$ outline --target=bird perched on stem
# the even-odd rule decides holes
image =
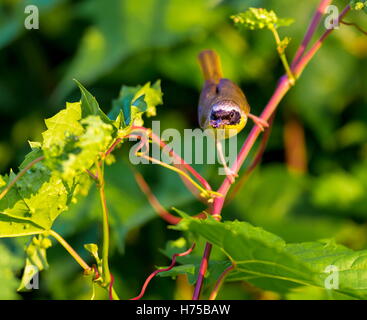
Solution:
[[[236,175],[227,165],[224,156],[222,146],[222,140],[229,138],[239,133],[246,125],[248,118],[252,119],[263,131],[264,127],[268,127],[268,123],[264,120],[250,113],[250,107],[244,94],[238,86],[230,80],[223,77],[220,59],[216,52],[212,50],[203,50],[198,57],[205,82],[200,95],[198,110],[198,118],[201,129],[209,130],[215,137],[219,157],[224,167],[226,173],[233,184]]]

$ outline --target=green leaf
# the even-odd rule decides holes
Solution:
[[[61,212],[65,211],[68,207],[69,199],[69,189],[57,175],[51,173],[50,169],[46,167],[44,163],[40,162],[32,167],[23,177],[19,179],[0,202],[0,237],[16,236],[40,233],[51,228],[53,222]],[[8,179],[12,180],[16,177],[12,172]]]
[[[42,147],[44,151],[52,152],[54,154],[59,152],[59,149],[63,147],[65,143],[65,136],[77,136],[83,133],[83,128],[79,121],[82,117],[81,102],[74,103],[66,103],[66,108],[57,113],[56,115],[44,121],[48,130],[42,133],[43,138],[43,142]]]
[[[44,140],[42,146],[48,166],[54,170],[56,170],[62,174],[62,178],[66,181],[71,182],[73,178],[82,173],[93,165],[101,153],[106,151],[114,136],[115,132],[113,126],[107,123],[100,116],[92,115],[82,118],[83,110],[89,110],[86,114],[91,110],[98,113],[97,106],[93,104],[94,98],[88,93],[83,91],[84,98],[80,102],[74,103],[67,103],[66,109],[62,110],[51,118],[45,121],[48,130],[43,133]],[[69,183],[70,188],[73,183]]]
[[[49,238],[42,236],[44,235],[40,235],[32,238],[25,250],[27,256],[24,270],[21,282],[17,290],[18,291],[27,291],[28,289],[27,287],[30,283],[36,274],[43,270],[47,270],[49,266],[47,260],[46,255],[46,251],[52,244]]]
[[[149,117],[156,115],[156,106],[163,103],[160,82],[158,79],[151,87],[150,81],[143,86],[139,86],[133,87],[123,86],[120,91],[119,98],[113,101],[113,107],[109,115],[110,118],[116,120],[119,128],[124,128],[133,124],[136,125],[143,125],[142,115],[145,114]]]
[[[87,118],[82,120],[81,124],[84,128],[84,132],[79,137],[70,140],[63,152],[60,156],[55,159],[56,160],[55,169],[57,166],[61,167],[62,176],[65,180],[69,180],[88,169],[99,159],[99,155],[107,150],[108,146],[110,145],[113,138],[113,129],[112,125],[107,124],[101,120],[98,116],[88,116]],[[54,159],[50,158],[50,162]]]
[[[80,120],[81,114],[81,103],[69,103],[66,108],[51,118],[46,120],[47,130],[43,133],[44,139],[41,150],[38,144],[32,144],[33,148],[20,166],[21,170],[32,161],[41,156],[45,155],[45,160],[37,163],[20,178],[0,202],[0,237],[9,237],[36,234],[50,229],[55,219],[64,211],[68,210],[70,202],[76,200],[75,196],[79,193],[84,194],[89,190],[90,181],[86,177],[84,170],[92,166],[100,153],[106,150],[112,139],[113,127],[105,123],[97,116],[90,116],[85,119]],[[15,174],[11,172],[9,177],[3,179],[7,184],[15,178]]]
[[[112,123],[105,113],[101,110],[97,101],[93,95],[78,81],[74,79],[74,80],[77,84],[81,92],[81,101],[82,118],[85,118],[91,115],[99,116],[103,121],[109,124]]]
[[[283,19],[279,19],[276,14],[273,10],[268,11],[268,10],[261,8],[254,8],[250,7],[247,11],[231,16],[231,18],[234,22],[235,26],[243,29],[252,30],[269,29],[276,28],[284,26],[288,26],[294,22],[294,20],[289,18]]]
[[[97,245],[93,243],[88,243],[90,244],[85,244],[84,247],[87,251],[91,253],[91,254],[95,259],[98,265],[100,265],[101,261],[101,259],[99,257],[98,251],[98,247]]]
[[[186,218],[175,228],[184,231],[189,231],[201,236],[206,240],[223,250],[230,260],[236,262],[236,269],[230,273],[228,280],[245,280],[266,289],[282,292],[301,285],[306,285],[324,288],[328,276],[327,267],[332,266],[337,268],[339,277],[339,288],[334,291],[356,298],[365,299],[367,295],[367,251],[354,251],[330,241],[309,242],[296,244],[286,244],[284,240],[275,235],[244,222],[235,221],[231,222],[218,222],[211,218],[204,220]]]

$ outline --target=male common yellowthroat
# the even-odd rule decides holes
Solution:
[[[215,51],[211,50],[204,50],[198,56],[199,62],[205,81],[204,86],[200,95],[198,110],[198,117],[201,128],[205,130],[209,129],[214,135],[217,141],[217,146],[219,154],[224,166],[227,175],[233,183],[235,174],[227,167],[224,157],[220,140],[228,138],[240,132],[246,124],[249,117],[262,129],[268,126],[267,122],[255,116],[250,113],[250,107],[244,94],[238,86],[230,80],[223,78],[221,63],[219,57]]]

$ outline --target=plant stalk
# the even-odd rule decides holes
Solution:
[[[48,230],[47,233],[48,233],[56,239],[70,254],[75,260],[84,270],[88,272],[89,271],[93,269],[79,256],[79,255],[67,242],[63,237],[53,230]]]

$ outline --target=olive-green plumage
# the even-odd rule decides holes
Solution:
[[[198,113],[199,123],[202,129],[211,129],[214,134],[220,129],[224,129],[224,138],[228,138],[236,134],[242,130],[246,124],[248,116],[250,112],[250,107],[241,89],[234,83],[227,79],[223,78],[219,56],[213,50],[205,50],[200,53],[198,57],[199,61],[205,81],[199,100]]]

